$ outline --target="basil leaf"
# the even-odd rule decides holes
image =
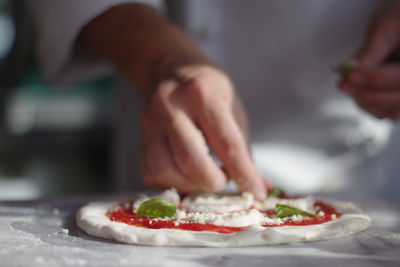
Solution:
[[[284,192],[282,188],[278,187],[275,187],[268,193],[268,197],[276,197],[283,196],[284,194]]]
[[[158,198],[154,198],[148,200],[141,203],[137,211],[137,215],[140,216],[155,218],[160,218],[173,217],[176,213],[176,205],[160,199]]]
[[[280,204],[276,204],[275,211],[275,216],[278,218],[282,218],[289,217],[295,215],[300,215],[310,217],[316,217],[316,215],[302,210],[292,206]]]
[[[350,72],[354,70],[356,68],[356,64],[352,61],[348,61],[343,63],[338,66],[332,68],[332,71],[339,74],[340,76],[345,77],[350,74]]]

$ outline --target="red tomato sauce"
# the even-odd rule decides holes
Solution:
[[[276,225],[271,225],[265,224],[261,226],[267,227],[288,226],[299,226],[312,225],[325,223],[329,221],[331,221],[340,217],[340,213],[338,213],[334,207],[328,204],[324,203],[320,201],[316,201],[315,205],[314,206],[318,207],[317,210],[317,215],[321,210],[324,214],[325,215],[314,217],[306,217],[304,220],[300,221],[296,221],[288,220],[282,224]],[[267,210],[269,211],[264,211],[264,212],[267,216],[272,217],[276,211],[272,210]],[[331,217],[334,216],[334,218]]]
[[[107,214],[110,220],[148,229],[160,229],[164,228],[169,229],[175,229],[197,231],[204,231],[215,232],[223,234],[230,234],[242,231],[248,227],[234,227],[215,225],[211,224],[191,223],[192,222],[179,223],[175,220],[154,219],[137,216],[132,207],[133,202],[127,202],[125,203],[121,203],[117,208],[110,210]],[[340,217],[340,214],[332,206],[322,202],[316,202],[315,206],[317,206],[317,213],[323,211],[325,215],[314,218],[307,218],[301,221],[297,222],[289,220],[282,224],[270,225],[262,225],[265,227],[294,226],[299,226],[319,224],[333,220],[332,215],[336,215],[336,219]],[[268,216],[273,218],[274,210],[261,211]]]

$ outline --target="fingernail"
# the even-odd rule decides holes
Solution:
[[[364,85],[366,82],[365,76],[359,73],[353,73],[351,74],[350,75],[349,80],[353,83],[361,85]]]

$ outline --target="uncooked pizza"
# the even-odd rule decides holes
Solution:
[[[96,202],[90,203],[80,209],[76,216],[78,226],[90,235],[132,244],[160,246],[193,246],[224,247],[266,245],[315,241],[340,238],[368,229],[370,222],[369,217],[363,213],[353,203],[333,201],[320,201],[311,196],[303,197],[292,197],[284,195],[282,191],[278,189],[273,190],[266,199],[260,202],[255,200],[252,194],[248,193],[236,194],[214,194],[204,193],[182,197],[172,188],[157,195],[151,196],[143,195],[133,199],[117,202]]]

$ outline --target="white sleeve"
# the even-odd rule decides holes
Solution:
[[[73,83],[86,81],[112,72],[112,66],[98,58],[91,58],[81,56],[74,52],[74,47],[76,39],[83,27],[93,19],[102,13],[114,6],[125,3],[143,3],[159,9],[163,7],[161,0],[67,0],[29,0],[28,3],[33,17],[37,32],[37,53],[44,69],[44,77],[47,82],[56,83]]]

